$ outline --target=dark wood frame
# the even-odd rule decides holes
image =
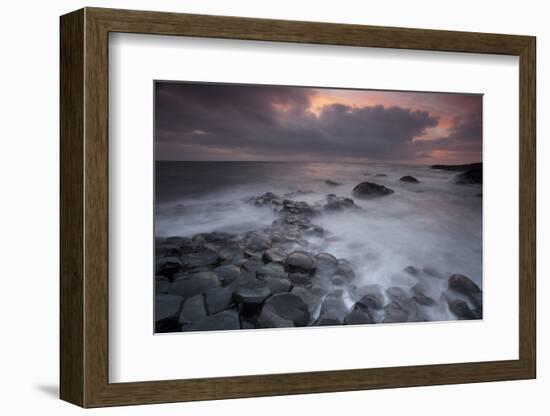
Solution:
[[[536,217],[535,172],[536,42],[534,37],[524,36],[336,24],[92,8],[84,8],[61,17],[61,86],[60,97],[61,159],[60,326],[60,395],[62,399],[83,407],[92,407],[245,397],[345,391],[369,389],[526,379],[536,378],[536,325],[535,228]],[[127,383],[108,383],[108,36],[109,32],[120,32],[167,35],[409,49],[511,55],[519,56],[520,74],[519,133],[520,173],[519,360],[281,374]]]

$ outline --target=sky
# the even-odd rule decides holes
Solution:
[[[215,161],[297,161],[320,162],[372,162],[426,164],[445,163],[470,163],[482,161],[482,96],[478,94],[465,94],[341,89],[202,83],[164,82],[155,82],[155,147],[157,160]]]

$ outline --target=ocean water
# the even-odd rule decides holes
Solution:
[[[408,284],[402,270],[408,266],[434,268],[443,273],[459,273],[467,276],[482,287],[482,202],[480,185],[459,185],[454,182],[455,172],[434,170],[426,166],[385,164],[243,162],[156,162],[155,189],[155,234],[160,237],[177,236],[192,236],[199,233],[215,231],[244,232],[269,226],[278,216],[270,209],[257,207],[245,201],[247,197],[258,196],[268,191],[280,195],[291,192],[306,191],[291,199],[312,202],[323,200],[331,193],[352,198],[362,210],[322,214],[313,220],[330,232],[330,238],[309,237],[310,251],[326,252],[351,261],[361,284],[380,284],[384,287]],[[351,189],[364,180],[384,185],[396,191],[392,195],[366,200],[353,198]],[[398,178],[410,174],[421,182],[417,184],[401,182]],[[432,288],[434,297],[444,290],[444,286]],[[337,181],[341,186],[330,186],[325,180]]]

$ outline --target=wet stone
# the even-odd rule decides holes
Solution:
[[[260,315],[260,322],[262,319],[262,315],[266,313],[270,315],[272,314],[277,316],[286,321],[291,321],[294,326],[306,326],[309,321],[309,311],[305,302],[297,295],[290,293],[281,293],[274,295],[267,299],[262,309],[262,313]]]
[[[304,251],[295,251],[290,253],[286,260],[285,266],[286,270],[290,273],[297,273],[314,274],[316,269],[316,264],[314,259],[312,255]]]
[[[229,288],[224,287],[222,288],[215,288],[209,289],[204,292],[204,298],[206,310],[209,315],[217,313],[229,307],[233,302],[233,291]]]
[[[231,330],[240,329],[240,323],[238,311],[235,309],[229,309],[206,317],[198,321],[191,324],[182,326],[182,331],[203,331],[226,330]]]
[[[353,190],[353,194],[356,198],[365,199],[384,196],[390,195],[394,193],[394,191],[382,185],[371,182],[362,182],[356,186]]]
[[[240,276],[241,272],[240,268],[234,265],[223,265],[225,266],[220,266],[214,269],[214,271],[218,277],[219,280],[224,287],[236,280]]]
[[[204,302],[204,298],[202,294],[198,294],[185,300],[181,309],[179,316],[179,323],[183,325],[198,321],[206,317],[207,314]]]
[[[233,298],[237,303],[259,304],[263,302],[267,297],[271,295],[271,292],[265,282],[255,281],[249,281],[237,287],[233,294]]]
[[[285,251],[279,248],[270,248],[263,253],[262,260],[266,263],[276,262],[283,263],[286,259],[287,255],[286,255]]]
[[[171,294],[158,294],[155,298],[155,320],[160,321],[169,318],[177,317],[179,313],[183,299],[183,297]]]

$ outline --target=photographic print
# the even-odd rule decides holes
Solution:
[[[482,319],[482,94],[476,94],[210,83],[154,81],[155,204],[154,209],[155,269],[155,333],[380,324]]]

